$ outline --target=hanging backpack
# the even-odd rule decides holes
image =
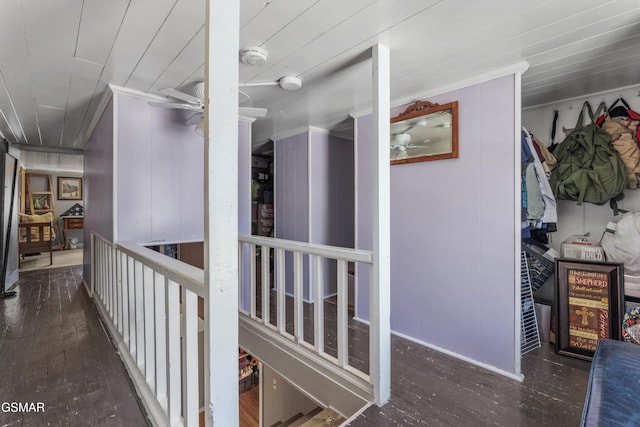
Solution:
[[[608,111],[610,118],[623,118],[628,120],[627,126],[632,132],[634,138],[639,148],[640,148],[640,126],[638,126],[640,119],[640,114],[631,109],[628,103],[621,97],[612,104]],[[615,106],[619,101],[624,105],[620,106]],[[600,125],[602,123],[597,123]]]
[[[610,135],[595,124],[593,112],[589,103],[585,102],[582,107],[575,127],[555,149],[554,154],[558,162],[551,175],[550,182],[553,192],[557,199],[574,200],[580,205],[585,202],[601,205],[609,201],[616,216],[618,211],[616,202],[624,197],[623,191],[627,183],[626,168],[619,156],[610,146]],[[586,127],[583,123],[583,114],[586,105],[591,121]]]

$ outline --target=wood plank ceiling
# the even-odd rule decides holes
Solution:
[[[250,98],[240,97],[241,105],[269,108],[269,116],[254,123],[254,141],[262,142],[280,133],[311,125],[344,132],[350,129],[349,113],[370,108],[370,67],[366,49],[378,41],[391,48],[392,70],[392,101],[405,100],[437,88],[524,60],[531,65],[523,77],[523,105],[533,105],[613,88],[639,84],[640,0],[485,0],[241,0],[241,46],[260,46],[270,53],[265,66],[240,65],[240,82],[274,81],[285,75],[297,75],[304,81],[302,90],[291,92],[272,86],[245,88]],[[0,135],[17,145],[55,150],[66,149],[81,150],[85,146],[102,96],[109,84],[152,93],[163,87],[185,88],[204,77],[204,0],[0,0]]]

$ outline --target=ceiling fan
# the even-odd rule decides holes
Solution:
[[[147,103],[154,107],[174,109],[181,109],[196,112],[187,120],[186,124],[197,124],[196,129],[197,133],[204,135],[204,82],[200,81],[194,83],[191,88],[192,94],[171,88],[160,89],[158,92],[166,96],[168,101],[151,101]],[[286,90],[296,90],[301,87],[302,83],[300,78],[293,76],[285,76],[276,81],[249,83],[240,84],[239,87],[268,86],[273,86],[277,85]],[[267,108],[245,107],[239,106],[239,114],[241,115],[258,118],[267,116]],[[244,92],[240,91],[240,93],[248,97]]]

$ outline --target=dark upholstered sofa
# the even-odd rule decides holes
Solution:
[[[614,340],[600,340],[593,359],[582,418],[581,426],[635,426],[640,426],[640,345]]]

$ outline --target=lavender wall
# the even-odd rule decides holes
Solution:
[[[239,178],[238,187],[238,234],[251,235],[251,166],[252,162],[251,155],[251,123],[241,120],[238,125],[238,174]],[[244,300],[241,308],[247,310],[249,306],[249,280],[250,276],[249,271],[249,248],[245,246],[243,249],[243,257],[245,261],[241,268],[240,274],[243,279],[242,287],[244,288]]]
[[[84,151],[84,169],[85,173],[84,186],[84,242],[90,242],[91,232],[95,232],[108,239],[113,241],[113,101],[111,101],[103,113]],[[87,243],[84,247],[83,256],[83,277],[87,285],[91,285],[91,274],[90,257],[91,245]]]
[[[116,144],[117,158],[117,240],[129,240],[137,243],[202,241],[204,237],[204,206],[203,202],[204,152],[203,138],[193,132],[193,127],[185,124],[189,114],[182,111],[149,107],[146,100],[116,93],[117,101],[118,132]]]
[[[309,235],[308,176],[308,133],[304,133],[280,140],[274,142],[274,146],[275,210],[275,237],[285,239],[304,242],[308,242]],[[292,256],[288,252],[285,260],[286,274],[286,292],[293,294],[293,279]],[[304,275],[304,297],[307,301],[310,295],[308,283],[308,275]],[[308,260],[305,259],[305,271],[308,271]]]
[[[314,243],[345,247],[354,247],[354,146],[352,141],[311,130],[309,136],[309,242]],[[325,260],[324,277],[325,284],[324,289],[325,295],[336,294],[336,263]]]
[[[251,155],[251,123],[241,120],[238,125],[238,174],[239,178],[238,187],[238,230],[240,234],[251,235],[251,166],[252,162]]]
[[[430,98],[431,102],[443,103],[459,100],[459,158],[391,166],[391,330],[509,373],[517,374],[515,364],[515,299],[517,290],[515,272],[516,206],[515,171],[515,79],[512,75]],[[357,248],[371,249],[371,155],[369,148],[372,124],[371,116],[357,119]],[[368,319],[368,274],[358,270],[357,317]],[[392,110],[392,116],[398,115],[402,108]]]

